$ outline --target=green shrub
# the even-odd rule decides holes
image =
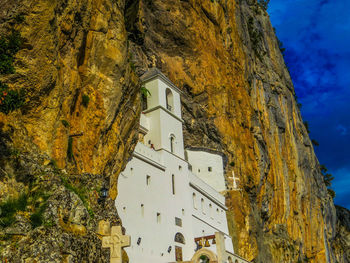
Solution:
[[[8,86],[0,81],[0,111],[6,114],[19,108],[24,104],[24,91],[22,90],[20,91],[10,90]]]
[[[0,226],[3,227],[7,227],[11,225],[15,220],[15,216],[16,212],[21,211],[25,211],[28,201],[28,197],[26,194],[22,194],[17,198],[11,198],[5,201],[0,204]]]
[[[17,23],[20,24],[23,22],[24,22],[25,18],[23,14],[19,13],[21,14],[17,14],[14,18]]]
[[[67,128],[70,126],[68,122],[69,121],[63,120],[61,120],[62,124]]]
[[[83,96],[82,94],[82,104],[86,109],[88,107],[89,101],[90,99],[88,95],[84,94]]]
[[[65,188],[70,191],[74,193],[80,198],[92,219],[94,217],[94,213],[90,206],[88,202],[87,189],[80,185],[74,186],[70,183],[68,179],[62,176],[61,175],[61,180]]]
[[[23,41],[19,32],[14,30],[13,30],[11,34],[7,36],[1,36],[0,39],[0,74],[11,74],[15,72],[13,65],[14,60],[14,56],[19,50],[21,46]]]

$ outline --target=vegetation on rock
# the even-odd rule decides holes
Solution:
[[[9,35],[0,37],[0,74],[11,74],[15,72],[14,66],[13,65],[14,59],[14,55],[19,51],[22,44],[22,38],[19,32],[14,30]]]
[[[0,112],[7,114],[21,107],[24,103],[24,91],[22,90],[18,91],[14,90],[10,90],[8,86],[0,81]]]
[[[83,94],[82,97],[82,105],[86,108],[87,108],[90,100],[89,96],[85,94]]]

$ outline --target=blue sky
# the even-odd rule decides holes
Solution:
[[[284,57],[292,77],[297,97],[302,106],[301,110],[304,121],[308,121],[311,133],[310,137],[317,140],[320,144],[315,150],[320,163],[326,165],[330,173],[334,175],[333,188],[336,192],[335,203],[350,209],[350,17],[349,13],[350,7],[350,0],[270,0],[268,11],[272,23],[276,30],[278,38],[282,41],[286,49]]]

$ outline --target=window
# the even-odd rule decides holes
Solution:
[[[170,147],[171,153],[175,153],[174,152],[175,144],[174,146],[175,142],[175,137],[176,136],[172,135],[170,137]]]
[[[182,219],[177,217],[175,217],[175,225],[181,227],[182,227]]]
[[[126,212],[126,207],[123,207],[123,212]]]
[[[185,211],[186,210],[182,209],[182,215],[185,215]]]
[[[147,101],[147,94],[142,94],[141,97],[142,111],[146,110],[148,108]]]
[[[200,173],[200,169],[198,169],[198,173]]]
[[[158,211],[157,216],[157,223],[160,223],[161,221],[161,215]]]
[[[173,103],[173,96],[172,92],[168,87],[166,90],[166,107],[169,111],[173,111],[174,106]]]
[[[212,219],[212,204],[209,204],[209,214]]]
[[[176,233],[174,240],[176,242],[183,244],[185,244],[185,239],[183,235],[184,234],[182,234],[178,232],[179,233]]]
[[[203,214],[205,214],[204,207],[204,200],[205,199],[201,198],[201,209]]]
[[[211,172],[212,171],[212,167],[208,167],[208,171]]]
[[[192,196],[193,202],[193,206],[196,210],[197,209],[196,204],[196,195],[194,192]]]
[[[141,204],[141,216],[144,217],[144,204]]]
[[[173,173],[172,176],[172,194],[175,195],[175,177]]]
[[[151,179],[151,178],[148,174],[146,177],[146,185],[150,185]]]

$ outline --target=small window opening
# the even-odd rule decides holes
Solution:
[[[150,185],[151,179],[151,178],[148,174],[146,177],[146,185]]]
[[[158,211],[157,216],[157,223],[160,223],[161,221],[161,215]]]
[[[205,199],[201,198],[201,208],[203,215],[205,213],[204,208],[204,200]]]
[[[175,195],[175,177],[173,173],[172,176],[172,194]]]
[[[182,215],[185,215],[185,211],[186,210],[182,209]]]
[[[193,202],[193,206],[196,210],[197,209],[196,204],[196,195],[194,192],[192,196]]]
[[[212,171],[212,167],[208,167],[208,171],[211,172]]]
[[[170,145],[171,153],[174,153],[174,143],[175,139],[174,136],[171,136],[170,139]]]

